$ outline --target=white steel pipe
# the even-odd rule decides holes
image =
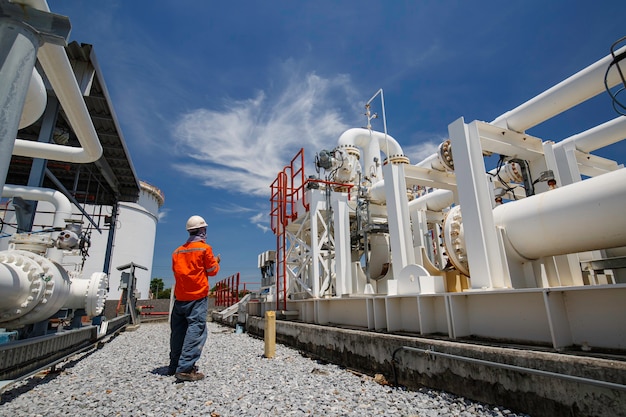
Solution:
[[[599,94],[605,90],[603,79],[608,68],[614,57],[610,54],[528,101],[496,118],[491,124],[519,132],[523,132]],[[608,74],[607,81],[608,86],[613,87],[622,81],[617,70],[613,68]],[[626,52],[626,46],[616,51],[615,56]]]
[[[403,155],[402,149],[398,142],[391,136],[381,132],[360,128],[353,128],[344,132],[338,140],[338,146],[353,146],[361,149],[362,153],[363,175],[375,182],[375,179],[382,180],[381,157],[381,152],[384,152],[387,158],[391,156]]]
[[[518,255],[526,259],[532,260],[544,257],[626,246],[626,217],[623,212],[626,199],[626,169],[621,169],[520,200],[497,206],[493,211],[495,225],[504,229],[508,242]]]
[[[413,212],[414,210],[425,209],[439,212],[450,206],[454,201],[454,194],[451,190],[438,189],[419,197],[413,200],[408,203],[410,211]]]
[[[439,171],[446,171],[446,166],[442,163],[438,153],[435,153],[414,165],[421,167],[432,169]]]
[[[66,227],[65,219],[71,218],[72,212],[72,205],[69,199],[61,192],[51,189],[14,185],[6,184],[1,193],[2,197],[14,197],[18,196],[27,200],[46,201],[50,202],[55,206],[55,210],[53,222],[53,227]]]
[[[555,144],[554,148],[565,146],[573,142],[576,149],[582,152],[589,153],[593,151],[610,145],[626,139],[626,117],[621,116],[585,131],[569,137]]]
[[[522,132],[547,120],[552,117],[569,109],[580,103],[605,91],[603,80],[607,69],[613,58],[611,54],[607,56],[512,110],[501,115],[491,122],[491,124]],[[598,139],[598,144],[591,145],[598,149],[602,147],[601,140],[608,144],[614,143],[625,138],[615,139],[615,135],[620,136],[619,131],[626,122],[620,117],[581,134],[583,136],[576,139],[578,149],[585,152],[590,152],[585,150],[590,144],[585,142],[592,142]],[[415,165],[430,168],[441,171],[446,171],[445,167],[441,162],[436,152]],[[611,88],[622,81],[616,69],[608,73],[607,83]],[[602,134],[604,138],[591,138],[600,132],[594,129],[605,130]],[[616,55],[626,52],[626,46],[616,52]]]
[[[89,163],[98,160],[101,156],[103,150],[76,80],[75,76],[64,47],[46,43],[39,48],[37,56],[46,75],[52,86],[71,125],[82,147],[73,147],[55,144],[16,139],[13,152],[16,155],[77,163]],[[41,11],[50,12],[47,2],[43,0],[18,1]]]

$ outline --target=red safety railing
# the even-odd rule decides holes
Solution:
[[[297,205],[300,201],[305,210],[309,211],[309,204],[306,200],[305,192],[307,183],[312,182],[317,182],[338,191],[346,191],[350,193],[353,185],[316,179],[306,179],[304,171],[304,151],[302,147],[291,161],[289,165],[285,166],[271,185],[271,200],[270,218],[271,228],[276,236],[276,290],[277,300],[276,309],[280,310],[280,301],[282,297],[282,308],[286,310],[287,290],[286,241],[285,227],[292,221],[297,219]]]
[[[239,296],[240,274],[236,273],[218,282],[215,287],[215,305],[220,306],[227,307],[237,303],[239,300]]]
[[[302,147],[291,161],[289,165],[285,166],[271,185],[271,204],[270,217],[272,230],[275,234],[280,232],[280,226],[284,226],[291,220],[295,220],[297,217],[296,202],[302,200],[304,206],[308,211],[308,204],[305,199],[304,187],[306,183],[304,171],[304,150]]]
[[[271,228],[276,236],[276,309],[280,310],[280,300],[283,299],[283,309],[286,309],[287,287],[286,249],[286,241],[285,226],[291,221],[295,220],[298,216],[296,205],[300,200],[307,211],[308,205],[305,199],[305,187],[306,183],[304,169],[304,151],[302,147],[291,161],[289,165],[285,166],[271,185],[271,205],[270,216]]]

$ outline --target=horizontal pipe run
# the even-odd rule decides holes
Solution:
[[[523,132],[605,91],[604,80],[607,69],[613,60],[613,55],[609,54],[602,59],[573,75],[528,101],[496,118],[491,124],[519,132]],[[610,88],[622,82],[618,72],[615,68],[607,74],[607,84]],[[626,46],[615,52],[615,56],[626,52]]]
[[[626,117],[621,116],[585,131],[569,137],[555,144],[554,148],[562,147],[572,143],[578,151],[588,153],[600,149],[626,139]]]
[[[463,356],[439,352],[429,349],[424,349],[407,346],[401,346],[394,351],[392,355],[392,363],[394,378],[394,382],[396,386],[398,385],[396,371],[395,372],[396,355],[399,351],[406,350],[424,354],[428,356],[438,356],[491,367],[546,377],[561,379],[570,382],[585,384],[615,390],[626,391],[626,385],[604,381],[547,371],[490,361]]]
[[[622,168],[605,174],[516,201],[497,206],[493,211],[495,225],[505,230],[506,239],[514,251],[524,259],[533,260],[548,256],[553,256],[626,246],[626,218],[623,214],[624,201],[626,201],[626,169]]]

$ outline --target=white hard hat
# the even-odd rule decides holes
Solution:
[[[190,230],[208,226],[204,219],[200,216],[196,215],[192,215],[188,220],[186,224],[186,230]]]

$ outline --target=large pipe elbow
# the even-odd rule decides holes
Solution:
[[[362,149],[362,157],[363,171],[365,176],[371,179],[382,179],[381,158],[381,151],[387,157],[403,155],[402,149],[398,142],[390,135],[380,132],[362,128],[353,128],[346,131],[338,138],[338,147],[350,146]]]
[[[89,163],[97,161],[102,155],[103,150],[78,85],[72,68],[63,46],[46,43],[39,48],[37,56],[44,71],[82,147],[74,147],[19,139],[15,140],[13,155],[76,163]],[[50,12],[47,2],[43,0],[23,0],[19,3],[25,4],[42,11]]]
[[[52,203],[55,208],[55,212],[53,222],[53,227],[65,227],[65,220],[70,218],[72,214],[72,205],[69,199],[64,194],[59,191],[51,189],[14,185],[8,184],[2,189],[2,197],[21,197],[27,200],[44,201]]]
[[[375,140],[379,150],[384,153],[388,157],[392,155],[402,155],[403,153],[402,149],[398,142],[391,136],[382,132],[374,131],[362,128],[353,128],[344,132],[340,137],[338,141],[338,145],[347,145],[356,146],[362,148],[367,148],[372,141]]]

